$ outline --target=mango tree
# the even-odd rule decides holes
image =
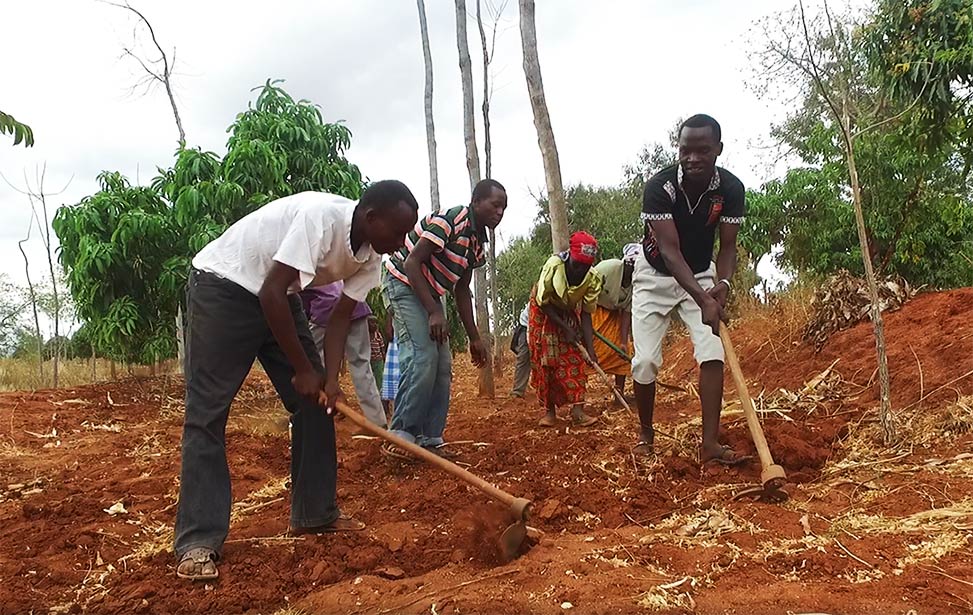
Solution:
[[[34,145],[33,130],[27,125],[18,121],[12,116],[4,112],[0,111],[0,134],[11,134],[14,138],[14,145],[19,145],[22,141],[26,147],[30,147]]]
[[[86,323],[96,348],[110,358],[127,362],[153,362],[173,354],[174,342],[169,325],[174,317],[182,263],[172,251],[178,240],[168,204],[151,188],[134,186],[118,172],[103,172],[98,178],[102,190],[75,205],[62,207],[52,222],[61,244],[60,260],[67,273],[67,280],[78,316]]]
[[[173,205],[173,220],[181,238],[179,252],[187,261],[184,271],[188,272],[188,259],[233,223],[271,200],[299,192],[313,190],[330,192],[354,199],[360,195],[363,185],[360,170],[345,158],[344,152],[350,146],[351,132],[345,125],[324,123],[319,107],[303,100],[296,102],[274,82],[267,81],[257,99],[227,130],[231,133],[225,157],[196,148],[179,150],[175,165],[154,180],[153,187]]]
[[[102,190],[76,205],[60,209],[53,224],[62,246],[61,260],[81,319],[90,326],[97,351],[113,358],[144,363],[173,356],[175,345],[170,324],[175,318],[193,255],[237,220],[275,198],[306,190],[328,191],[352,198],[359,197],[363,184],[360,171],[343,156],[352,135],[344,125],[324,123],[319,108],[306,101],[296,101],[273,82],[267,81],[256,101],[232,123],[225,157],[198,149],[179,148],[173,168],[162,170],[150,187],[134,187],[118,173],[101,174]]]

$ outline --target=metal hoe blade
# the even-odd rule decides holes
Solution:
[[[500,539],[504,560],[508,562],[514,559],[519,555],[521,547],[526,537],[527,531],[527,527],[525,522],[521,520],[507,527],[503,532]]]
[[[745,489],[737,493],[733,497],[734,500],[739,500],[747,498],[752,498],[765,503],[781,503],[787,500],[790,496],[782,488],[785,479],[781,476],[775,476],[765,480],[762,485]],[[771,466],[774,468],[779,466]]]

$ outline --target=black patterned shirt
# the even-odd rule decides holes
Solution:
[[[712,262],[716,230],[720,224],[743,224],[745,213],[745,189],[741,181],[727,170],[717,167],[706,191],[694,203],[690,202],[682,186],[682,167],[677,164],[662,170],[649,179],[645,186],[641,218],[644,223],[643,249],[649,264],[661,273],[670,275],[662,257],[657,240],[649,222],[663,220],[673,220],[678,233],[681,253],[692,270],[696,274],[706,271]]]

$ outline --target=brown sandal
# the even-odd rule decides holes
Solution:
[[[329,524],[310,527],[291,527],[289,533],[294,536],[313,534],[319,534],[362,531],[366,528],[365,524],[347,515],[342,514],[334,521]]]
[[[214,550],[204,547],[198,547],[186,551],[181,557],[177,566],[176,573],[178,578],[187,579],[194,581],[204,581],[218,579],[219,573],[216,563],[218,556]]]
[[[650,457],[655,455],[654,447],[653,443],[647,441],[641,440],[632,448],[632,453],[642,456]]]
[[[575,427],[586,427],[590,426],[594,424],[598,421],[598,418],[587,415],[582,412],[580,416],[576,416],[572,417],[572,425]]]
[[[380,450],[381,454],[390,458],[405,462],[414,462],[417,460],[402,449],[390,442],[385,442],[381,445]]]
[[[712,463],[729,467],[736,467],[748,463],[753,457],[739,454],[727,445],[723,445],[718,455],[701,461],[701,465]]]

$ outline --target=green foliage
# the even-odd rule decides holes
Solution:
[[[468,338],[464,328],[452,293],[446,293],[446,314],[449,327],[449,339],[451,351],[455,353],[465,352],[468,347]],[[384,298],[380,288],[375,288],[370,291],[366,299],[368,304],[379,323],[379,329],[384,334],[388,313]]]
[[[350,145],[351,131],[340,123],[328,124],[323,122],[320,108],[307,101],[296,101],[274,82],[268,81],[261,89],[256,101],[240,114],[228,129],[227,154],[221,159],[217,154],[196,149],[180,149],[173,168],[161,172],[152,185],[172,204],[174,222],[181,238],[179,255],[189,258],[236,221],[272,200],[302,191],[326,191],[357,200],[364,184],[359,169],[345,158],[344,152]],[[168,271],[177,286],[184,284],[187,268],[183,266]]]
[[[13,332],[14,340],[12,346],[13,350],[11,356],[16,359],[30,359],[36,361],[39,353],[39,339],[36,333],[31,329],[20,326]]]
[[[497,277],[498,323],[501,332],[510,332],[516,324],[523,308],[529,300],[532,287],[537,281],[542,266],[551,255],[550,233],[546,234],[547,242],[541,241],[535,228],[534,239],[518,237],[497,256]]]
[[[370,290],[366,298],[366,302],[377,319],[379,330],[384,333],[388,316],[388,311],[385,305],[384,298],[380,287]]]
[[[640,200],[633,195],[629,185],[617,187],[596,187],[580,184],[566,190],[570,231],[584,230],[595,236],[599,243],[599,259],[620,258],[624,244],[641,241],[643,230],[640,214],[641,209]],[[530,295],[531,288],[537,281],[542,265],[553,252],[551,240],[548,200],[543,199],[538,202],[539,212],[529,237],[515,239],[497,258],[498,284],[498,320],[501,332],[511,330]]]
[[[670,143],[666,145],[655,143],[644,146],[638,155],[635,164],[623,167],[623,185],[627,190],[631,197],[641,202],[645,183],[650,177],[659,171],[676,163],[678,159],[677,145],[678,139],[678,128],[683,120],[679,120],[670,133]]]
[[[89,324],[85,324],[76,330],[67,343],[67,354],[68,358],[90,358],[93,352],[93,346],[95,342],[92,336],[92,328]]]
[[[101,173],[101,190],[76,205],[59,209],[53,225],[61,244],[60,260],[68,274],[68,285],[82,321],[89,326],[97,351],[117,360],[148,363],[175,354],[174,323],[193,255],[239,219],[270,201],[299,191],[319,190],[357,199],[363,187],[360,171],[343,156],[350,144],[351,132],[341,124],[324,124],[319,108],[306,101],[296,101],[270,80],[261,89],[256,101],[230,125],[226,156],[221,157],[210,151],[179,148],[173,168],[162,170],[149,187],[134,187],[118,173]]]
[[[897,273],[915,284],[949,287],[973,283],[973,215],[971,182],[969,73],[973,68],[973,56],[964,51],[970,31],[958,32],[951,21],[962,4],[969,13],[969,2],[904,3],[881,0],[878,13],[863,25],[838,17],[811,36],[824,89],[832,101],[848,110],[860,183],[869,255],[878,272]],[[825,275],[845,268],[861,276],[863,267],[852,205],[843,137],[830,107],[806,71],[807,57],[785,56],[783,51],[803,48],[803,30],[799,21],[779,29],[784,41],[769,42],[767,46],[803,97],[800,106],[771,131],[780,144],[800,160],[801,165],[749,195],[749,210],[741,241],[753,259],[767,253],[769,246],[782,242],[778,265],[795,272]],[[785,81],[781,70],[767,70],[761,79]]]
[[[171,356],[175,348],[172,327],[176,311],[178,289],[170,275],[180,257],[173,253],[181,241],[171,218],[171,209],[153,188],[133,186],[118,173],[105,172],[99,175],[100,191],[77,204],[59,208],[52,225],[61,243],[60,260],[67,273],[67,282],[79,316],[86,326],[98,350],[111,358],[123,361],[147,363]]]
[[[635,198],[623,188],[601,187],[579,184],[565,190],[568,207],[569,232],[583,230],[589,232],[599,241],[599,258],[620,258],[623,246],[628,243],[641,240],[643,229],[640,217],[641,207],[640,198]],[[549,204],[546,198],[538,202],[539,210],[531,236],[532,241],[536,241],[540,247],[545,248],[549,256],[552,251],[550,232]]]
[[[965,158],[973,158],[973,114],[968,103],[970,89],[973,85],[973,7],[969,0],[880,0],[872,20],[865,26],[863,39],[870,63],[883,88],[901,105],[918,101],[916,122],[926,136],[937,146],[949,142],[962,149]]]
[[[34,145],[34,138],[32,129],[27,125],[20,122],[10,115],[0,111],[0,134],[11,134],[14,138],[14,146],[23,142],[26,148]]]
[[[449,342],[451,350],[454,354],[465,352],[468,348],[469,341],[460,317],[453,293],[446,293],[446,315],[449,328]]]
[[[68,346],[70,343],[70,339],[65,336],[52,337],[44,341],[44,360],[52,360],[57,352],[62,357],[66,356]]]
[[[29,306],[29,301],[24,290],[12,282],[6,274],[0,274],[0,357],[10,356],[17,344],[17,330],[24,324],[25,309]]]

